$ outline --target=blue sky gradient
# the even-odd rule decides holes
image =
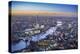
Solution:
[[[28,2],[24,2],[14,1],[11,3],[12,7],[11,5],[12,10],[23,10],[27,11],[28,10],[39,11],[43,11],[56,12],[68,12],[71,13],[69,12],[73,13],[77,13],[78,11],[78,6],[77,5],[73,5],[61,4],[54,4],[44,3],[40,3]]]

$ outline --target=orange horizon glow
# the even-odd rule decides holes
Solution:
[[[26,10],[28,11],[20,10],[12,10],[11,13],[12,17],[14,15],[41,15],[54,16],[77,16],[77,13],[65,12],[54,12],[42,11],[38,11]]]

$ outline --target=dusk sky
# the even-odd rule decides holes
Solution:
[[[54,12],[58,12],[71,13],[77,13],[78,11],[78,6],[76,5],[70,5],[58,4],[54,4],[44,3],[40,3],[26,2],[20,2],[14,1],[11,3],[12,7],[11,5],[12,10],[25,11],[29,11],[27,10],[31,11],[29,10],[34,11],[41,11]]]

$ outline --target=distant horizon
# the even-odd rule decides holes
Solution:
[[[77,17],[78,13],[78,6],[76,5],[69,5],[63,4],[65,5],[61,4],[55,4],[41,3],[27,2],[22,2],[12,1],[11,4],[11,8],[10,6],[11,10],[11,14],[14,15],[48,15],[53,16],[51,15],[56,16],[67,16],[71,17],[72,16]]]

